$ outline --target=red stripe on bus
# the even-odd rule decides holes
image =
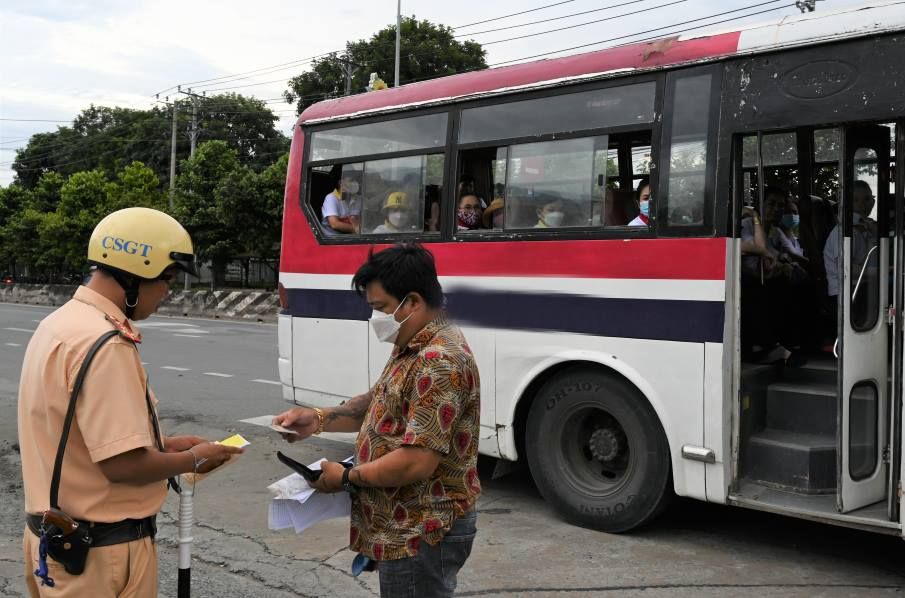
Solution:
[[[379,109],[496,91],[511,87],[525,86],[563,78],[578,77],[627,69],[646,69],[736,53],[741,32],[737,31],[682,41],[668,39],[634,44],[570,56],[472,72],[402,86],[318,103],[306,109],[297,122],[347,115]]]

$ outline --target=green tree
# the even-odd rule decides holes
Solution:
[[[485,52],[479,43],[472,41],[461,42],[456,40],[451,28],[411,17],[403,17],[401,27],[400,66],[400,82],[404,83],[450,75],[470,70],[486,68]],[[345,54],[354,69],[351,85],[352,94],[365,90],[371,72],[378,72],[385,81],[390,82],[394,73],[396,25],[393,24],[375,33],[370,39],[347,43]],[[343,95],[345,89],[344,58],[335,53],[314,61],[312,69],[290,80],[284,96],[288,103],[294,103],[299,114],[308,106],[324,98]]]
[[[167,197],[159,190],[160,184],[159,179],[152,169],[140,162],[136,161],[126,167],[117,174],[118,185],[111,189],[112,193],[109,197],[108,211],[113,211],[130,207],[146,207],[166,211],[167,207]]]
[[[1,273],[9,272],[15,276],[19,276],[18,265],[24,265],[23,259],[17,253],[15,244],[13,240],[13,223],[31,202],[30,191],[15,183],[5,188],[0,187],[0,269]]]
[[[278,261],[281,236],[281,223],[288,154],[284,154],[279,160],[259,174],[247,169],[234,170],[216,188],[215,195],[222,222],[231,230],[235,231],[240,253],[233,256],[242,259],[246,285],[250,258],[255,257],[274,262]]]
[[[212,261],[215,286],[223,283],[227,259],[241,252],[242,248],[235,228],[224,215],[217,202],[222,202],[222,191],[217,195],[217,188],[228,180],[233,186],[237,176],[239,181],[248,173],[254,172],[240,164],[236,151],[222,141],[210,141],[200,145],[194,156],[181,163],[181,174],[177,177],[173,211],[174,217],[181,222],[192,236],[196,254],[202,260],[208,259]]]
[[[65,178],[79,171],[99,169],[112,180],[119,171],[136,161],[143,162],[158,178],[159,182],[168,183],[171,148],[171,113],[168,108],[156,107],[149,110],[137,110],[92,105],[77,116],[71,126],[61,127],[55,132],[34,135],[26,147],[18,151],[12,167],[17,172],[17,181],[27,188],[34,188],[46,172],[53,171]],[[275,128],[278,118],[262,101],[233,94],[224,94],[198,100],[198,127],[200,140],[223,140],[236,151],[242,163],[260,171],[272,162],[273,158],[288,150],[289,140]],[[188,132],[191,120],[191,102],[180,99],[178,106],[177,158],[188,158],[190,147]]]

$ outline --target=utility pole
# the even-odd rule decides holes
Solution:
[[[344,55],[339,59],[342,65],[342,70],[344,78],[344,97],[352,94],[352,79],[359,65],[351,61],[348,55]]]
[[[170,169],[170,189],[169,206],[172,211],[175,192],[176,160],[177,128],[178,106],[178,95],[172,105],[172,125],[171,146]],[[178,87],[176,92],[181,91],[181,87]]]
[[[195,94],[190,87],[187,91],[182,91],[180,86],[177,92],[182,94],[191,98],[192,104],[192,117],[191,128],[189,132],[190,148],[190,158],[194,156],[197,144],[199,134],[197,114],[197,109],[198,99],[206,96],[206,92],[202,92],[202,95]],[[184,290],[189,291],[191,287],[190,276],[186,273],[184,279]],[[173,171],[175,168],[175,152],[173,155]],[[176,128],[174,124],[173,136],[175,141]],[[171,208],[172,206],[172,195],[171,197]]]
[[[400,54],[401,32],[401,0],[397,0],[397,12],[396,33],[395,56],[395,68],[394,87],[398,87],[400,83]]]
[[[192,99],[192,119],[191,128],[189,132],[190,146],[190,158],[194,155],[197,144],[197,140],[199,136],[200,132],[198,128],[197,113],[197,99],[206,97],[206,92],[204,92],[200,95],[192,92],[191,87],[187,92],[179,91]]]
[[[814,12],[816,8],[816,0],[797,0],[795,4],[800,9],[801,13]]]
[[[190,134],[190,157],[193,157],[195,152],[198,134],[197,123],[197,99],[192,95],[192,124]],[[193,93],[192,92],[190,87],[189,94]]]

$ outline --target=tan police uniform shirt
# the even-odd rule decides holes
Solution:
[[[97,522],[113,522],[128,518],[142,518],[158,513],[166,497],[166,481],[142,485],[130,485],[110,482],[102,473],[98,462],[140,447],[155,447],[154,431],[145,397],[146,377],[136,346],[118,335],[108,341],[97,353],[89,368],[77,404],[63,463],[59,495],[60,508],[74,518]],[[139,334],[118,307],[101,295],[85,287],[79,287],[72,300],[49,315],[38,326],[26,349],[19,390],[18,421],[26,511],[35,515],[49,508],[49,491],[53,467],[71,391],[78,371],[88,350],[100,336],[115,327],[105,316],[111,317],[127,330]]]

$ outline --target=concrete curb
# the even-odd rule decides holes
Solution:
[[[247,321],[276,322],[280,307],[277,293],[260,291],[198,290],[196,291],[175,291],[158,310],[158,314],[174,316],[186,316],[217,319],[229,319]],[[51,306],[59,306],[69,300],[77,287],[73,285],[12,284],[0,287],[0,303],[12,303]]]

